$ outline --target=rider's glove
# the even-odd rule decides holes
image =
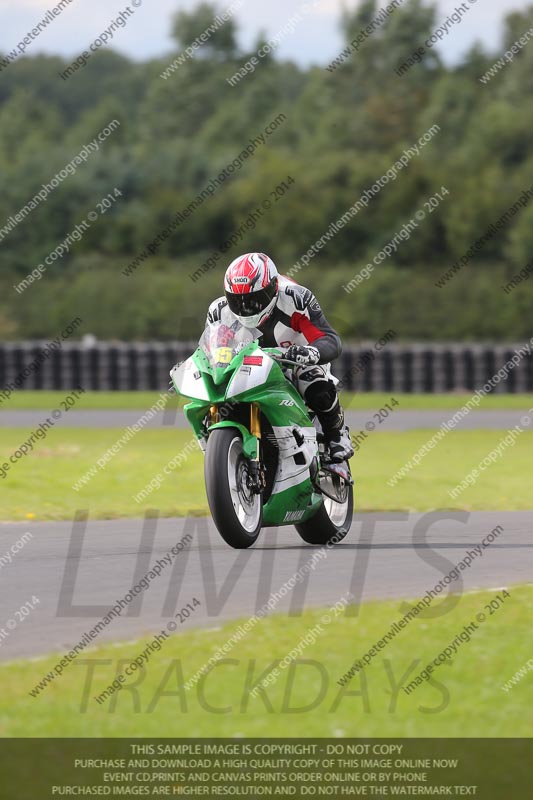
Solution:
[[[291,345],[284,354],[284,357],[301,365],[315,365],[319,363],[320,359],[320,353],[317,347],[296,345]]]

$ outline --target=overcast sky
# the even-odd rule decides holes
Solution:
[[[172,13],[180,9],[191,9],[198,5],[198,0],[71,0],[71,4],[42,33],[27,49],[27,55],[39,52],[56,53],[73,58],[80,54],[128,5],[136,12],[130,18],[126,27],[118,30],[112,44],[115,49],[139,60],[172,52],[172,43],[168,35]],[[318,0],[316,10],[306,16],[293,33],[285,38],[277,51],[279,56],[293,59],[304,65],[311,63],[325,64],[336,56],[343,45],[338,26],[339,16],[343,3],[352,9],[360,4],[360,0]],[[502,18],[510,11],[524,9],[533,4],[533,0],[464,0],[473,5],[461,24],[453,28],[440,49],[447,61],[457,61],[475,40],[482,40],[490,50],[498,49],[500,40]],[[293,14],[301,8],[303,0],[245,0],[236,15],[240,30],[240,42],[243,47],[251,47],[259,29],[264,29],[272,36],[282,29]],[[0,50],[10,52],[59,0],[0,0]],[[443,21],[463,0],[437,0],[440,15]],[[221,10],[229,6],[233,0],[220,0],[217,4]]]

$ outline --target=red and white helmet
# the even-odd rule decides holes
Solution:
[[[259,326],[270,316],[277,302],[278,290],[278,271],[273,261],[266,255],[262,253],[249,253],[235,259],[228,268],[225,275],[224,286],[229,308],[236,318],[247,328],[254,328]]]

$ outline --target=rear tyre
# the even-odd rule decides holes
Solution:
[[[295,526],[298,533],[303,540],[309,544],[318,545],[336,544],[343,540],[350,531],[353,515],[353,486],[346,485],[344,502],[337,502],[328,497],[324,496],[324,502],[316,514],[308,520]]]
[[[254,493],[247,487],[250,474],[249,462],[243,451],[242,437],[235,428],[219,428],[211,432],[207,443],[204,467],[205,484],[209,506],[213,520],[220,534],[227,544],[236,549],[248,548],[257,540],[262,526],[262,495]]]

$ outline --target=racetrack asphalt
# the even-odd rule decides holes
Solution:
[[[313,557],[318,549],[302,542],[293,526],[263,531],[254,548],[235,552],[222,541],[210,519],[144,519],[78,522],[0,523],[0,659],[5,661],[53,652],[65,653],[102,618],[187,532],[193,540],[103,632],[94,642],[131,640],[160,631],[177,611],[196,598],[202,603],[191,618],[178,627],[178,633],[192,627],[216,628],[226,620],[250,617]],[[451,584],[454,593],[531,582],[533,574],[533,511],[509,512],[441,512],[428,514],[368,513],[356,515],[349,536],[317,561],[307,580],[284,592],[273,612],[298,613],[302,608],[330,605],[350,591],[357,602],[378,598],[417,598],[432,588],[492,530],[501,525],[504,530],[461,575],[460,582]],[[7,563],[3,557],[26,531],[33,536]],[[35,597],[39,600],[32,612],[13,627],[19,609]],[[449,590],[445,589],[433,603],[440,603]]]
[[[365,429],[368,423],[374,424],[376,430],[389,430],[404,431],[416,429],[435,429],[452,418],[455,412],[451,410],[429,410],[394,411],[380,421],[375,417],[376,411],[369,410],[357,411],[346,410],[346,422],[353,431]],[[69,410],[56,420],[55,427],[81,428],[125,428],[138,422],[143,415],[143,411],[109,410],[93,410],[89,411]],[[527,412],[518,410],[496,410],[492,411],[472,411],[455,426],[460,430],[486,429],[499,430],[509,430],[515,426],[521,424],[521,420]],[[52,411],[16,410],[0,411],[0,428],[20,428],[35,429],[50,415]],[[149,428],[171,427],[188,428],[183,412],[158,413],[143,426]]]

